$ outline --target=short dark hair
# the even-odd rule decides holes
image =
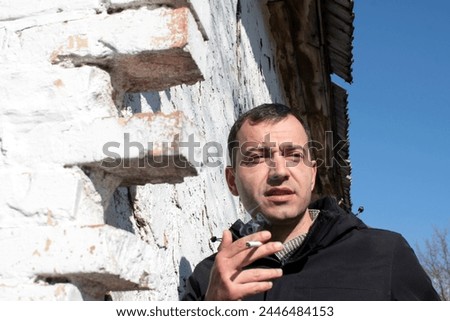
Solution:
[[[310,139],[305,121],[289,107],[285,105],[277,103],[267,103],[258,106],[240,115],[232,127],[229,134],[227,143],[228,147],[228,152],[232,166],[234,167],[237,147],[239,147],[239,142],[237,139],[237,135],[244,122],[247,120],[253,125],[266,121],[276,123],[284,119],[290,115],[294,116],[302,125],[305,129],[309,143]]]

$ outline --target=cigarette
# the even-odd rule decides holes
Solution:
[[[262,245],[263,243],[259,241],[248,241],[247,243],[246,241],[246,246],[249,248],[258,247]]]

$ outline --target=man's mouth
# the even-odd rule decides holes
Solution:
[[[291,189],[287,188],[272,188],[265,192],[265,196],[267,197],[274,196],[280,196],[296,194]]]

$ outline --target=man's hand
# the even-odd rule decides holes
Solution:
[[[243,268],[260,258],[273,254],[283,249],[282,242],[269,242],[271,235],[269,231],[264,231],[249,235],[233,242],[230,231],[224,231],[222,242],[217,253],[214,264],[211,271],[208,288],[205,297],[206,300],[239,300],[247,296],[252,295],[269,290],[272,286],[271,280],[282,276],[282,269],[267,269],[263,268],[247,269]],[[245,243],[249,241],[259,241],[264,244],[255,248],[248,248]]]

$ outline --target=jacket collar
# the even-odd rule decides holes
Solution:
[[[314,202],[310,206],[310,208],[320,209],[320,214],[319,215],[311,227],[306,238],[303,243],[302,247],[293,255],[291,256],[291,260],[297,260],[309,253],[320,249],[326,247],[340,239],[350,232],[356,229],[364,229],[368,227],[365,224],[353,214],[345,211],[339,207],[335,198],[331,197],[325,197]]]
[[[339,207],[335,198],[327,196],[316,201],[310,204],[309,208],[320,210],[320,213],[310,229],[307,236],[302,245],[291,257],[289,261],[296,261],[300,259],[310,252],[318,250],[329,245],[342,237],[349,232],[355,229],[362,229],[367,227],[364,223],[353,214],[345,211]],[[244,223],[240,220],[238,220],[230,227],[234,240],[242,237],[241,233]]]

